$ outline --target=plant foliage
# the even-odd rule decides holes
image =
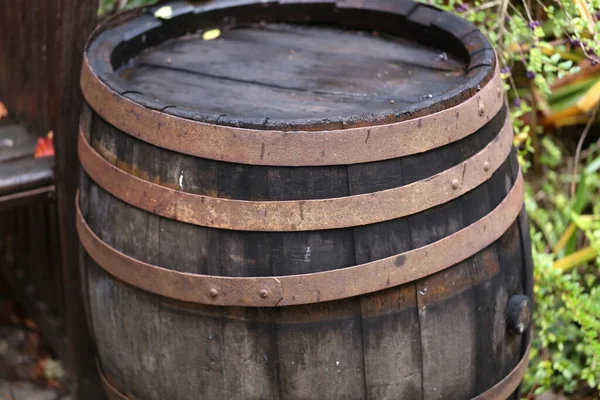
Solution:
[[[509,1],[505,0],[467,2],[450,0],[426,2],[457,14],[471,21],[485,33],[496,48],[508,96],[511,100],[511,110],[515,131],[515,143],[519,148],[523,169],[527,170],[533,161],[539,173],[530,173],[526,201],[527,210],[530,216],[533,247],[536,308],[534,319],[534,335],[530,369],[525,381],[526,394],[535,395],[548,390],[561,391],[567,393],[597,391],[600,387],[600,234],[600,177],[600,153],[596,144],[585,150],[585,156],[565,150],[565,145],[552,134],[557,127],[589,123],[586,130],[591,128],[600,99],[600,71],[594,67],[600,60],[599,21],[600,0]]]

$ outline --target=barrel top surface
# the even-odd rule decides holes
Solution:
[[[423,46],[401,38],[387,39],[375,34],[324,27],[281,24],[255,25],[225,31],[219,39],[207,41],[198,35],[169,42],[137,57],[132,66],[121,71],[120,75],[131,88],[171,105],[186,107],[208,115],[226,115],[233,118],[292,119],[319,119],[333,116],[350,117],[372,112],[402,110],[431,96],[441,94],[466,83],[465,62],[438,49]]]
[[[197,6],[182,2],[172,3],[172,16],[167,19],[155,18],[156,7],[121,23],[105,25],[90,43],[87,54],[91,68],[104,83],[116,92],[147,107],[180,117],[214,124],[257,129],[306,130],[325,130],[396,122],[439,111],[441,105],[451,107],[473,96],[492,76],[495,62],[492,47],[470,24],[450,14],[410,1],[388,1],[380,0],[303,2],[299,1],[225,0]],[[213,40],[204,40],[203,33],[214,28],[220,29],[220,36]]]

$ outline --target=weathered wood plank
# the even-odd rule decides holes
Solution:
[[[421,335],[422,359],[423,397],[430,399],[459,399],[472,397],[477,394],[477,339],[475,335],[477,324],[477,299],[472,287],[477,284],[478,271],[475,259],[468,259],[451,268],[421,280],[416,283]],[[408,217],[412,246],[421,247],[453,233],[474,222],[490,211],[489,202],[480,194],[486,190],[480,187],[464,195],[456,201],[442,205]],[[403,163],[405,176],[409,179],[421,179],[430,173],[431,164],[441,164],[457,165],[467,155],[478,141],[497,133],[501,121],[496,120],[484,127],[481,131],[465,140],[445,146],[447,151],[442,155],[436,156],[430,152],[409,157]],[[495,267],[489,266],[491,272],[481,277],[482,281],[497,272],[498,266],[496,262]]]
[[[360,297],[361,310],[366,392],[366,398],[387,399],[411,399],[422,398],[422,379],[421,346],[415,283]],[[407,217],[386,222],[353,228],[356,263],[360,264],[388,257],[411,249],[410,230]],[[372,192],[406,184],[403,174],[403,166],[401,158],[382,162],[347,166],[350,195]]]
[[[279,358],[279,375],[282,398],[309,398],[321,393],[332,399],[356,399],[365,397],[364,370],[360,302],[357,297],[333,302],[295,307],[287,307],[277,310],[277,342]],[[272,245],[272,272],[275,276],[307,273],[356,265],[352,229],[337,229],[339,230],[284,233],[275,236]],[[296,198],[316,198],[345,196],[349,194],[345,169],[335,168],[320,168],[316,171],[321,177],[306,180],[300,175],[294,176],[291,170],[281,169],[269,174],[269,200]]]
[[[223,36],[213,41],[204,41],[199,37],[166,43],[153,51],[137,58],[134,66],[121,72],[130,86],[150,97],[159,99],[166,104],[193,109],[216,116],[280,119],[291,118],[320,118],[335,115],[347,116],[400,108],[421,101],[427,94],[444,92],[466,82],[466,76],[461,74],[465,63],[449,53],[444,60],[440,60],[440,51],[420,45],[402,38],[386,39],[372,33],[345,31],[336,28],[279,24],[258,24],[221,32]],[[421,85],[411,84],[415,78]],[[163,82],[169,82],[167,89]]]
[[[333,399],[364,399],[366,395],[364,378],[362,329],[360,315],[360,302],[356,298],[312,305],[289,307],[278,309],[277,324],[277,337],[279,360],[279,377],[281,384],[281,398],[294,398],[305,399],[323,396]]]
[[[36,140],[22,125],[3,121],[0,124],[0,163],[4,163],[8,161],[27,157],[31,157],[34,153],[36,145]]]
[[[208,329],[210,338],[220,334],[225,381],[244,382],[240,387],[224,389],[232,398],[248,391],[269,399],[279,393],[308,393],[312,390],[326,390],[315,386],[317,378],[330,371],[318,369],[327,350],[318,346],[325,336],[327,345],[332,347],[332,336],[340,338],[340,351],[328,350],[340,363],[353,364],[361,361],[354,374],[346,373],[354,384],[360,376],[362,392],[394,398],[400,395],[417,395],[422,389],[420,335],[417,307],[437,307],[441,299],[435,298],[430,305],[424,300],[417,300],[419,291],[426,294],[427,283],[394,289],[397,293],[378,294],[344,301],[344,306],[330,304],[320,305],[312,312],[307,308],[272,312],[242,309],[223,309],[223,314],[202,325],[191,325],[189,336],[197,329]],[[219,231],[158,218],[160,249],[154,261],[152,253],[126,250],[137,258],[179,271],[234,276],[254,276],[296,274],[352,265],[384,257],[433,241],[433,236],[417,245],[409,232],[409,220],[423,216],[418,215],[371,226],[332,231],[276,234],[270,233]],[[287,185],[281,186],[281,169],[262,167],[251,172],[265,180],[262,186],[243,185],[246,168],[238,166],[230,178],[220,180],[220,165],[207,169],[208,177],[194,172],[206,166],[205,161],[164,151],[157,152],[155,147],[126,136],[97,117],[92,125],[94,147],[105,157],[129,172],[141,177],[192,192],[225,192],[234,198],[261,199],[268,194],[270,199],[287,199],[305,196],[335,197],[379,189],[390,183],[368,179],[390,171],[399,186],[405,183],[402,168],[406,167],[408,183],[465,159],[484,146],[494,137],[502,114],[475,138],[447,146],[455,149],[450,152],[446,147],[420,155],[421,159],[407,158],[396,164],[387,161],[358,168],[352,165],[351,192],[338,184],[340,173],[337,167],[329,170],[320,167],[319,185],[306,184],[312,175],[286,176]],[[451,276],[459,279],[455,291],[465,298],[497,301],[487,297],[497,286],[485,290],[469,287],[496,277],[499,267],[494,251],[488,250],[463,266],[468,270]],[[461,199],[435,208],[441,222],[447,220],[450,207],[468,209],[470,214],[452,229],[457,230],[479,219],[493,207],[487,197],[487,186],[482,186]],[[125,231],[122,241],[136,233],[144,242],[153,224],[134,216],[140,211],[120,213],[112,228]],[[384,347],[390,359],[403,358],[402,370],[387,370],[396,381],[382,384],[383,364],[378,364]],[[472,379],[470,391],[484,390],[495,377],[486,371],[485,356],[478,358],[483,366]],[[317,331],[306,326],[339,314],[339,307],[352,311],[343,318],[345,328],[336,331],[321,322]],[[309,374],[297,370],[298,343],[306,343],[314,367]],[[490,329],[469,346],[461,335],[461,346],[490,355]],[[183,342],[162,337],[162,349],[172,348],[175,353],[183,352]],[[490,315],[481,312],[471,316],[474,320],[466,328],[485,327],[482,323]],[[213,383],[218,370],[213,362],[206,372],[196,371],[202,376],[210,376]],[[347,352],[349,331],[363,340],[353,343],[352,352]],[[170,321],[177,321],[185,331],[185,319],[161,311]],[[457,306],[473,314],[473,300],[465,300]],[[445,154],[453,155],[433,165],[425,160],[429,157],[438,159]],[[387,341],[381,342],[381,328],[399,333],[386,336]],[[444,275],[436,281],[435,277],[427,278],[442,285],[449,277]],[[263,381],[261,393],[250,382]],[[307,314],[312,316],[308,325],[299,323]],[[332,393],[346,393],[340,385]],[[439,238],[452,231],[437,231]],[[439,312],[448,313],[445,302]],[[166,383],[167,373],[159,372]],[[446,344],[438,338],[438,347]],[[184,388],[195,387],[190,381]],[[313,260],[314,248],[319,257]],[[479,364],[474,358],[471,368]],[[304,329],[291,329],[295,324]],[[364,352],[364,359],[355,356]]]
[[[523,257],[529,250],[521,245],[521,241],[517,220],[509,229],[496,243],[496,251],[502,269],[501,273],[505,290],[502,299],[506,305],[513,294],[523,294]],[[503,374],[507,374],[510,370],[516,366],[522,355],[523,336],[512,334],[506,331],[505,320],[495,321],[494,332],[505,332],[504,341],[498,344],[503,356],[497,361]],[[516,178],[519,169],[512,169],[517,156],[513,150],[507,164],[495,178],[492,184],[488,185],[490,196],[493,202],[498,202],[503,198]]]
[[[0,196],[38,188],[51,185],[53,181],[53,173],[54,159],[50,157],[39,159],[27,157],[0,164]]]
[[[366,399],[421,399],[423,391],[421,351],[421,337],[415,285],[409,284],[361,297],[361,308],[366,388]]]
[[[57,181],[60,248],[61,256],[66,328],[70,350],[70,364],[74,374],[73,398],[92,400],[101,398],[99,381],[94,358],[94,347],[87,327],[79,276],[77,237],[75,230],[75,219],[73,203],[78,182],[78,161],[75,157],[79,116],[81,111],[82,98],[78,83],[85,40],[94,27],[97,16],[97,2],[92,0],[59,0],[59,13],[45,13],[44,17],[48,19],[47,31],[57,34],[55,20],[49,20],[57,15],[61,15],[61,30],[56,42],[46,46],[46,57],[48,78],[47,85],[48,89],[44,97],[47,101],[48,116],[53,122],[51,129],[55,132],[56,166],[55,176]],[[49,54],[57,54],[57,59],[51,59]],[[54,38],[50,33],[43,37]]]

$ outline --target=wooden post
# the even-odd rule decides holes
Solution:
[[[73,377],[74,399],[104,399],[95,368],[93,344],[87,326],[83,305],[78,262],[78,240],[75,232],[74,213],[74,197],[78,182],[79,165],[76,148],[79,117],[82,101],[79,84],[79,79],[85,41],[95,26],[99,0],[0,0],[0,98],[6,105],[12,117],[37,136],[45,136],[48,131],[54,131],[56,153],[55,162],[55,181],[57,192],[59,223],[59,236],[61,259],[62,292],[56,293],[62,303],[64,328],[59,334],[66,334],[69,355],[65,361]]]
[[[59,116],[56,122],[55,142],[56,152],[56,172],[62,265],[65,305],[65,320],[69,349],[69,364],[74,375],[73,394],[74,399],[91,400],[104,398],[95,366],[94,346],[86,321],[82,295],[78,255],[79,244],[75,229],[74,199],[78,184],[79,165],[76,148],[79,116],[81,112],[82,97],[79,85],[79,78],[85,42],[95,25],[97,14],[98,2],[93,0],[57,0],[59,7],[56,19],[57,27],[63,28],[58,32],[60,46],[55,50],[60,52],[59,85],[58,99],[59,109]]]

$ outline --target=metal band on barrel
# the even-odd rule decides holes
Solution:
[[[529,353],[531,345],[529,344],[525,353],[515,368],[504,378],[494,386],[483,393],[473,398],[472,400],[505,400],[516,391],[524,376],[529,362]],[[108,378],[103,372],[98,362],[97,364],[97,368],[103,384],[103,386],[109,400],[130,400],[130,398],[123,394],[111,384]]]
[[[98,360],[96,360],[96,367],[101,379],[102,385],[107,396],[108,400],[132,400],[131,398],[123,394],[111,383],[109,379],[104,373],[102,369]]]
[[[270,277],[230,277],[202,275],[179,272],[148,264],[128,256],[113,248],[100,239],[87,224],[77,203],[77,228],[82,245],[93,260],[110,274],[120,280],[138,288],[166,297],[187,302],[228,306],[268,307],[316,303],[352,297],[378,291],[420,279],[450,267],[470,257],[493,243],[504,234],[517,217],[523,205],[524,192],[521,172],[509,193],[495,209],[476,222],[434,243],[398,255],[351,267],[323,272],[298,275]]]
[[[232,230],[255,231],[302,231],[334,229],[366,225],[394,219],[417,213],[452,200],[478,187],[490,178],[506,159],[511,151],[513,132],[508,117],[499,135],[479,152],[462,163],[429,178],[396,188],[370,193],[330,199],[291,201],[250,201],[226,199],[188,193],[143,180],[120,169],[103,158],[94,150],[81,132],[79,142],[79,157],[85,171],[99,186],[121,200],[136,207],[167,218],[202,226]]]
[[[178,117],[147,108],[119,94],[107,86],[92,70],[86,54],[81,77],[82,91],[91,108],[110,124],[132,136],[157,146],[178,152],[209,159],[245,164],[281,166],[347,165],[396,158],[427,151],[461,139],[472,134],[485,125],[501,108],[504,102],[502,79],[497,68],[492,79],[473,97],[454,107],[412,120],[383,125],[317,132],[288,132],[246,129],[210,124]]]
[[[523,356],[515,368],[503,379],[491,388],[471,400],[506,400],[517,390],[522,381],[527,369],[529,361],[529,354],[531,346],[530,342]]]

